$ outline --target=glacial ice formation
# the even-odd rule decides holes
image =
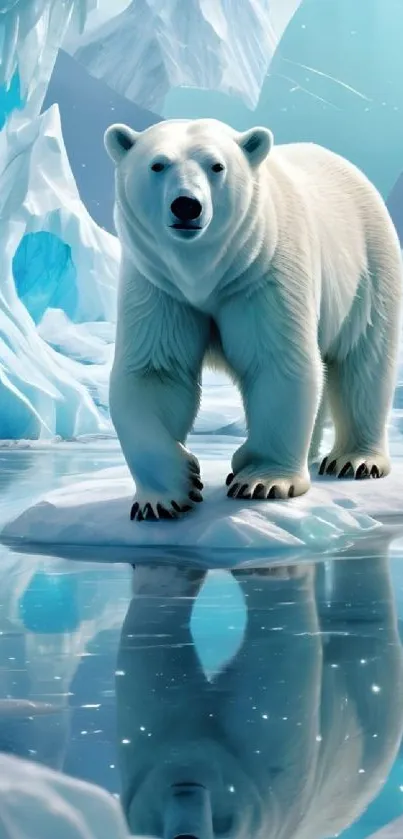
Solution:
[[[2,163],[0,204],[2,209],[1,218],[9,217],[13,228],[18,231],[18,239],[4,222],[0,222],[0,238],[4,243],[7,228],[9,246],[17,259],[19,250],[14,246],[16,241],[20,247],[24,237],[47,232],[58,238],[69,250],[76,275],[76,303],[72,306],[70,281],[64,286],[59,276],[57,306],[49,297],[45,307],[63,308],[74,322],[105,320],[115,321],[116,294],[119,247],[117,239],[96,226],[82,204],[71,171],[62,136],[58,107],[54,106],[32,121],[22,123],[12,117],[0,138],[0,159]],[[52,294],[52,282],[43,272],[42,287],[36,290],[35,297],[38,301],[41,294]],[[34,255],[30,252],[31,269],[35,274],[35,266],[31,266]],[[51,260],[51,250],[48,246],[47,255]],[[40,253],[37,257],[39,263],[43,262]]]
[[[88,388],[82,382],[78,363],[73,369],[71,360],[54,350],[41,338],[29,313],[17,295],[12,271],[14,256],[24,236],[46,231],[55,235],[70,248],[72,261],[77,271],[76,288],[77,300],[74,321],[114,320],[119,247],[116,239],[96,226],[81,203],[70,169],[61,134],[58,110],[56,106],[31,120],[13,114],[0,136],[0,251],[2,255],[2,280],[0,292],[0,434],[1,438],[72,437],[83,434],[104,433],[109,426],[99,413]],[[84,380],[88,377],[88,370],[82,369]]]
[[[82,31],[87,14],[97,6],[94,0],[0,0],[0,82],[4,87],[3,119],[9,117],[0,135],[0,248],[2,267],[0,290],[0,438],[73,438],[82,435],[107,433],[111,427],[106,417],[107,375],[104,354],[86,356],[83,347],[71,352],[67,350],[68,336],[60,334],[58,346],[43,337],[55,308],[65,314],[64,333],[79,328],[86,334],[92,330],[85,322],[109,322],[111,333],[115,316],[119,246],[116,238],[97,227],[82,204],[70,167],[62,136],[58,108],[54,105],[41,115],[40,110],[57,54],[67,29]],[[58,247],[64,251],[64,271],[54,275]],[[45,315],[45,325],[36,329]],[[61,325],[59,314],[55,319]]]
[[[184,3],[176,0],[168,4],[163,0],[133,0],[127,8],[82,36],[69,36],[64,45],[94,76],[107,80],[108,85],[137,104],[158,112],[162,110],[165,96],[171,88],[182,86],[220,91],[239,96],[252,109],[256,106],[269,65],[283,32],[300,4],[300,0],[188,0]],[[120,61],[123,53],[126,62]]]
[[[0,73],[0,84],[8,88],[14,75],[18,70],[20,82],[21,95],[26,104],[25,108],[26,114],[33,115],[39,113],[59,48],[69,28],[78,34],[83,32],[88,14],[97,6],[97,0],[0,0],[0,48],[1,52]]]

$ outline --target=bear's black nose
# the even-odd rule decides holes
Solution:
[[[180,196],[174,200],[171,205],[171,211],[179,220],[184,222],[196,220],[201,215],[202,209],[202,205],[197,199],[184,196]]]

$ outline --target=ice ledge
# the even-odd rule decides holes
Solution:
[[[229,459],[221,452],[219,460],[201,459],[202,474],[205,485],[204,502],[190,515],[177,522],[131,523],[129,517],[133,486],[125,467],[110,468],[94,474],[73,485],[63,487],[46,495],[5,526],[0,538],[18,550],[48,553],[51,545],[55,552],[65,556],[105,552],[109,552],[108,558],[123,561],[134,555],[134,548],[141,561],[141,549],[147,549],[147,554],[168,552],[195,553],[214,558],[220,566],[234,563],[234,552],[242,552],[242,563],[259,553],[269,557],[284,551],[299,553],[331,551],[356,538],[368,535],[381,525],[382,521],[399,519],[402,515],[401,487],[403,480],[403,462],[398,462],[390,476],[379,481],[355,482],[314,479],[312,490],[303,497],[286,501],[260,502],[231,501],[226,497],[224,484]]]

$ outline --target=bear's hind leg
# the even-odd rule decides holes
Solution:
[[[327,364],[327,388],[333,421],[335,428],[335,441],[332,451],[323,459],[318,473],[332,475],[340,478],[379,478],[387,475],[390,470],[390,462],[387,437],[387,418],[392,403],[395,380],[395,348],[390,346],[386,340],[382,345],[373,327],[368,327],[366,336],[362,336],[354,348],[340,361],[334,361]]]

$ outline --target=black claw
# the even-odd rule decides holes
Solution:
[[[177,512],[179,513],[183,510],[182,509],[176,502],[172,500],[171,503],[172,508]]]
[[[139,511],[136,519],[138,521],[143,521],[144,519],[143,513],[140,509]]]
[[[237,483],[235,483],[229,490],[227,494],[229,498],[230,497],[234,497],[236,494],[239,488],[239,484]]]
[[[370,474],[372,478],[378,478],[380,477],[380,473],[379,468],[375,465],[373,465]]]
[[[189,492],[189,498],[193,501],[197,503],[199,503],[203,501],[203,499],[202,495],[198,492],[192,490],[192,491]]]
[[[323,475],[325,472],[327,462],[328,458],[326,456],[322,461],[322,462],[319,469],[319,475]]]
[[[201,476],[200,475],[200,466],[198,465],[194,462],[190,462],[189,467],[190,472],[196,476],[197,477]]]
[[[367,466],[366,463],[362,463],[358,468],[355,476],[357,480],[365,478],[369,476],[369,471]]]
[[[174,518],[174,516],[160,504],[157,504],[157,511],[160,519],[170,519]]]
[[[250,492],[247,492],[248,488],[248,484],[243,484],[245,485],[242,485],[240,490],[238,494],[238,498],[249,499],[252,497]]]
[[[192,507],[189,505],[185,505],[181,508],[181,512],[183,512],[184,513],[192,510]]]
[[[295,490],[294,485],[291,485],[288,492],[288,496],[289,498],[293,498],[295,494]]]
[[[343,467],[340,472],[338,477],[341,478],[345,478],[350,471],[354,476],[354,470],[352,464],[348,461]]]
[[[132,522],[135,519],[139,509],[139,503],[137,502],[135,502],[132,507],[131,509],[130,518]]]
[[[226,485],[229,486],[232,482],[234,478],[234,474],[233,473],[229,473],[226,479]]]
[[[144,520],[156,520],[156,516],[152,507],[150,503],[147,503],[144,508]]]
[[[338,461],[334,460],[327,466],[326,470],[326,474],[332,474],[336,466],[337,462]]]
[[[276,497],[276,487],[275,485],[270,488],[269,492],[266,497],[268,498],[266,499],[272,499]]]
[[[254,492],[253,493],[252,498],[257,499],[261,499],[265,498],[265,488],[263,484],[259,482],[255,488]]]
[[[192,476],[191,478],[191,482],[196,489],[201,490],[205,487],[204,486],[200,479]]]

